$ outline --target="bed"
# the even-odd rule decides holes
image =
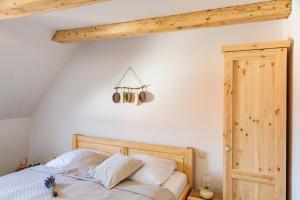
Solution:
[[[139,184],[129,181],[125,181],[111,190],[107,190],[99,184],[89,180],[79,179],[75,177],[62,175],[43,166],[25,170],[0,177],[0,200],[32,200],[37,199],[42,200],[51,199],[51,195],[43,185],[43,180],[50,175],[55,175],[58,182],[57,190],[60,191],[57,199],[76,200],[107,200],[124,199],[132,200],[136,199],[145,200],[158,200],[160,199],[171,200],[175,199],[180,200],[186,200],[193,184],[193,148],[183,148],[157,145],[117,140],[107,139],[74,134],[73,136],[72,149],[87,149],[111,153],[120,153],[124,155],[129,155],[139,153],[173,160],[177,163],[177,167],[176,171],[169,180],[160,187],[155,187]],[[181,172],[185,174],[186,179],[184,181],[178,174]]]

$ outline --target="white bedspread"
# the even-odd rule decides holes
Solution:
[[[115,188],[111,190],[106,190],[101,184],[91,180],[80,180],[77,178],[59,174],[52,170],[44,166],[25,170],[0,177],[0,200],[46,200],[53,199],[49,190],[44,186],[44,180],[50,175],[55,175],[57,184],[56,189],[58,192],[58,197],[54,199],[63,200],[139,200],[175,200],[174,194],[167,189],[159,187],[155,187],[148,185],[139,184],[132,181],[126,181],[120,184]]]

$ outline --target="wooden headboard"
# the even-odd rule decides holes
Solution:
[[[165,158],[176,161],[177,165],[177,170],[187,174],[188,184],[193,187],[193,162],[194,162],[193,158],[194,150],[191,148],[185,148],[166,146],[156,145],[150,144],[146,144],[135,142],[118,140],[101,138],[95,137],[86,136],[78,134],[74,134],[73,137],[73,147],[72,145],[73,150],[80,148],[90,149],[102,151],[110,153],[121,153],[125,155],[130,155],[136,153],[140,153],[149,155],[153,155],[158,157]]]

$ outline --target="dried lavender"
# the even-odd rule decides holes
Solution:
[[[45,186],[52,191],[52,193],[53,197],[57,197],[58,193],[57,195],[57,191],[55,191],[55,187],[56,183],[55,182],[55,177],[53,176],[48,177],[45,181]]]

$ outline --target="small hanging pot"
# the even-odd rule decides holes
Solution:
[[[116,90],[117,91],[113,94],[112,99],[114,103],[120,103],[121,98],[121,94]]]
[[[126,92],[126,90],[124,90],[123,95],[123,103],[130,103],[130,91],[128,88]]]
[[[123,94],[123,103],[126,103],[127,102],[126,98],[127,100],[127,93],[124,89]]]
[[[134,103],[135,101],[135,94],[132,90],[129,94],[130,97],[129,100],[130,103]]]
[[[143,91],[143,88],[141,92],[140,91],[138,98],[139,96],[139,100],[142,104],[143,103],[146,101],[147,97],[147,93]]]

